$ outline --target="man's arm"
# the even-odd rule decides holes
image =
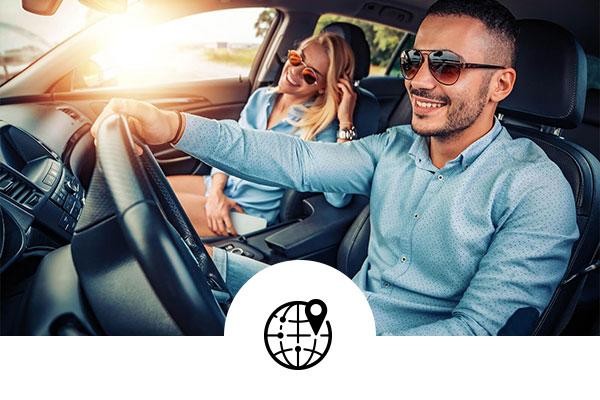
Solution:
[[[497,229],[495,237],[461,300],[452,313],[452,318],[390,334],[409,335],[496,335],[503,328],[526,334],[534,327],[540,314],[544,311],[565,272],[572,246],[578,235],[574,200],[570,187],[562,175],[558,176],[549,169],[548,174],[539,178],[535,187],[521,187],[522,196],[504,215]]]
[[[281,186],[303,191],[369,194],[373,174],[378,156],[385,145],[386,139],[378,135],[341,145],[333,143],[305,142],[288,135],[243,128],[235,121],[217,121],[186,114],[186,127],[181,139],[176,143],[175,147],[225,172],[250,181],[272,186]]]
[[[373,135],[367,138],[341,145],[326,143],[305,142],[287,135],[241,128],[236,121],[216,121],[187,114],[183,118],[181,113],[159,109],[150,103],[129,99],[111,99],[89,130],[95,138],[99,128],[108,115],[119,112],[133,118],[139,136],[148,144],[176,143],[175,147],[192,155],[223,171],[248,180],[273,186],[282,186],[302,191],[338,192],[364,194],[369,194],[373,173],[379,157],[386,145],[389,135]],[[137,147],[136,152],[141,153],[141,149]]]

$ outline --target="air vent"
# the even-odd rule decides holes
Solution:
[[[30,184],[13,172],[4,167],[0,166],[0,193],[21,205],[29,209],[33,209],[43,197],[42,193],[38,191]]]
[[[81,118],[79,114],[77,112],[70,108],[65,106],[59,106],[61,107],[57,107],[57,110],[62,112],[66,114],[74,120],[78,120]]]

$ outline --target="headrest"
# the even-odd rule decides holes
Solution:
[[[554,23],[538,20],[520,20],[519,25],[520,32],[517,41],[517,58],[516,65],[517,77],[515,87],[509,97],[499,105],[499,112],[522,120],[560,128],[574,128],[581,122],[584,110],[587,80],[587,66],[584,51],[572,34]]]
[[[354,80],[359,80],[369,75],[370,59],[370,50],[363,31],[360,27],[349,23],[341,22],[334,22],[322,29],[322,32],[330,32],[338,35],[344,38],[348,43],[353,51],[355,58],[355,67]]]

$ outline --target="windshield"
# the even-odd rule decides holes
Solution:
[[[22,9],[20,0],[2,1],[2,11],[0,15],[0,85],[24,69],[39,58],[49,50],[75,33],[94,23],[104,15],[84,6],[77,0],[64,0],[55,14],[51,16],[41,16],[26,11]]]

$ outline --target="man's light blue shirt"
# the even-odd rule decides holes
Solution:
[[[518,310],[527,309],[542,313],[566,270],[572,246],[578,235],[573,194],[559,168],[529,139],[513,139],[497,120],[489,132],[440,169],[433,165],[429,156],[428,140],[415,134],[409,125],[394,127],[381,134],[342,144],[300,142],[284,135],[265,135],[257,131],[242,128],[233,121],[216,121],[188,115],[186,130],[176,147],[222,169],[261,183],[282,185],[304,191],[342,192],[369,195],[371,208],[371,234],[367,258],[354,280],[365,293],[375,316],[378,334],[443,335],[495,335]],[[255,261],[215,251],[216,264],[241,264],[258,269],[262,267]]]
[[[224,194],[238,203],[246,213],[267,219],[268,224],[273,224],[278,218],[281,200],[286,189],[276,186],[265,185],[253,182],[230,175],[224,189]],[[266,130],[273,107],[278,94],[273,88],[259,88],[253,93],[242,111],[238,122],[241,127]],[[274,132],[291,135],[299,138],[303,132],[292,125],[302,118],[303,113],[300,109],[290,108],[287,117],[275,124],[269,129],[270,133]],[[337,142],[337,122],[333,122],[315,137],[315,141],[332,142]],[[326,200],[335,207],[344,207],[351,201],[351,195],[340,193],[325,193]],[[211,172],[211,176],[222,171],[214,167]],[[212,182],[208,176],[205,180],[207,189]]]

